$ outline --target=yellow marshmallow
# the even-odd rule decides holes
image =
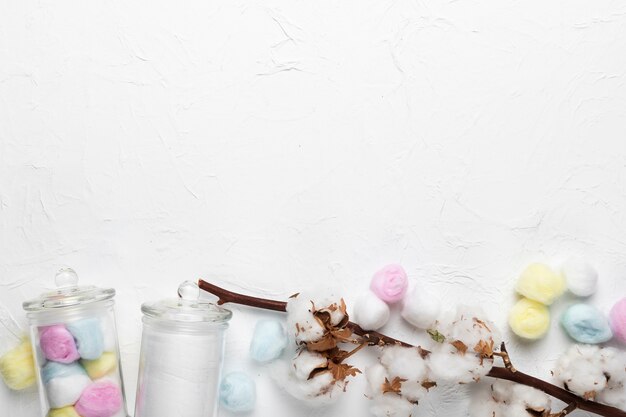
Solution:
[[[73,406],[67,406],[65,407],[56,409],[52,409],[48,412],[47,417],[80,417],[80,416],[76,411]]]
[[[116,368],[117,364],[117,359],[115,354],[111,352],[104,352],[99,359],[91,360],[80,360],[87,373],[91,379],[98,379],[104,376],[112,371]]]
[[[536,301],[525,298],[521,298],[512,308],[509,315],[509,324],[513,332],[520,337],[533,340],[538,339],[545,335],[550,325],[550,316],[549,309],[544,305]]]
[[[32,347],[28,339],[24,339],[21,344],[8,352],[0,358],[0,373],[6,385],[13,390],[21,390],[32,386],[36,380],[36,372],[33,357]]]
[[[549,305],[564,292],[566,285],[565,278],[560,274],[556,273],[550,268],[544,264],[536,263],[528,266],[522,273],[518,280],[516,287],[517,292],[526,297],[546,305]]]

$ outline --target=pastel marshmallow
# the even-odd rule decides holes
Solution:
[[[122,407],[122,393],[118,384],[111,380],[105,379],[94,382],[85,389],[75,405],[75,409],[81,417],[110,417],[116,414]]]
[[[570,337],[578,342],[588,344],[596,344],[603,343],[611,339],[613,335],[608,320],[601,311],[594,307],[586,304],[576,304],[569,307],[563,314],[560,321],[562,326]]]
[[[249,352],[252,359],[260,363],[267,363],[279,358],[286,347],[288,343],[288,338],[281,322],[277,320],[267,320],[260,320],[256,323],[250,346]]]
[[[112,352],[104,352],[98,359],[92,360],[82,359],[81,363],[89,376],[93,380],[102,378],[113,371],[117,368],[117,356]]]
[[[408,287],[408,279],[405,271],[400,265],[392,264],[386,266],[375,273],[371,281],[370,288],[377,297],[388,303],[394,303],[403,299]]]
[[[522,273],[518,280],[516,287],[517,292],[527,298],[541,303],[545,305],[549,305],[553,303],[555,299],[562,295],[566,287],[566,283],[564,277],[560,274],[555,272],[548,266],[540,263],[536,263],[528,266]]]
[[[76,411],[74,407],[72,406],[68,406],[66,407],[60,408],[50,409],[47,415],[47,417],[81,417]]]
[[[508,322],[513,332],[520,337],[531,340],[535,340],[544,336],[550,327],[550,313],[548,308],[542,303],[526,298],[522,298],[510,310]]]
[[[5,383],[10,389],[17,390],[23,390],[33,385],[36,381],[36,371],[34,363],[32,347],[28,339],[23,339],[20,344],[3,355],[0,359],[0,374]]]
[[[102,354],[104,350],[104,339],[99,318],[89,318],[66,324],[67,328],[71,333],[76,341],[76,345],[81,358],[91,360],[98,359]]]
[[[384,326],[388,322],[390,315],[390,310],[388,305],[371,291],[367,291],[355,300],[353,308],[353,321],[366,330],[376,330]]]
[[[255,383],[247,374],[240,372],[233,372],[223,377],[220,386],[220,404],[226,409],[232,412],[246,412],[254,409],[256,401],[256,388]]]
[[[63,325],[58,324],[41,328],[39,334],[39,342],[40,348],[46,359],[62,363],[70,363],[75,361],[80,358],[74,338],[67,328]]]
[[[441,305],[439,300],[430,294],[425,293],[422,288],[416,286],[404,297],[401,315],[405,320],[415,327],[421,329],[429,329],[433,327],[441,312]]]
[[[563,264],[562,268],[562,272],[566,280],[568,290],[575,295],[581,297],[589,297],[597,291],[598,283],[598,272],[589,264],[583,261],[576,259],[570,259]]]
[[[609,317],[610,322],[613,333],[616,339],[625,344],[626,344],[626,297],[618,301],[612,308],[610,312]]]
[[[44,386],[50,407],[53,408],[62,408],[74,404],[80,397],[83,392],[91,383],[91,381],[84,371],[81,373],[73,373],[66,376],[53,377],[43,384]],[[49,362],[46,366],[52,363],[54,362]]]

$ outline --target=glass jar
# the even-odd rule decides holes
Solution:
[[[39,298],[23,302],[28,318],[40,396],[42,417],[127,417],[119,352],[113,305],[114,289],[91,286],[78,286],[78,277],[72,268],[60,269],[55,278],[57,290],[42,294]]]
[[[167,299],[155,302],[144,303],[141,308],[143,313],[143,329],[135,413],[135,417],[169,417],[174,416],[197,417],[212,417],[217,415],[219,386],[224,346],[224,333],[232,314],[229,310],[199,299],[199,289],[195,283],[185,282],[179,288],[180,299]]]

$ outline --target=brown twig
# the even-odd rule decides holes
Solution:
[[[500,351],[506,355],[497,355],[502,357],[506,367],[500,367],[494,366],[487,375],[493,378],[507,380],[539,389],[547,394],[568,404],[566,408],[551,417],[564,417],[576,409],[587,411],[606,417],[626,417],[626,412],[611,406],[584,399],[567,390],[516,370],[508,359],[508,367],[504,357],[509,358],[505,347]],[[253,297],[233,292],[199,279],[198,286],[202,289],[218,297],[218,304],[233,303],[282,312],[286,311],[286,302]],[[364,338],[370,346],[398,345],[418,348],[423,358],[428,355],[428,351],[421,348],[374,331],[366,331],[356,324],[349,321],[347,326],[356,334]]]
[[[502,342],[500,348],[500,352],[493,352],[493,355],[496,356],[501,357],[505,366],[505,368],[514,373],[517,372],[510,359],[510,357],[507,350],[506,351],[506,346],[504,342]]]

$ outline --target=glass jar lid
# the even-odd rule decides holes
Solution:
[[[27,311],[38,311],[63,308],[91,303],[105,300],[113,298],[115,294],[115,290],[111,288],[101,288],[94,286],[78,286],[78,277],[75,271],[71,268],[61,268],[55,276],[56,290],[44,293],[38,298],[23,302],[23,309]]]
[[[224,323],[231,319],[232,315],[231,311],[215,304],[201,299],[199,289],[196,283],[189,281],[185,281],[179,287],[178,291],[180,298],[166,299],[154,302],[147,302],[142,305],[141,310],[147,316],[157,319],[174,322],[191,323],[213,323],[217,324]]]

